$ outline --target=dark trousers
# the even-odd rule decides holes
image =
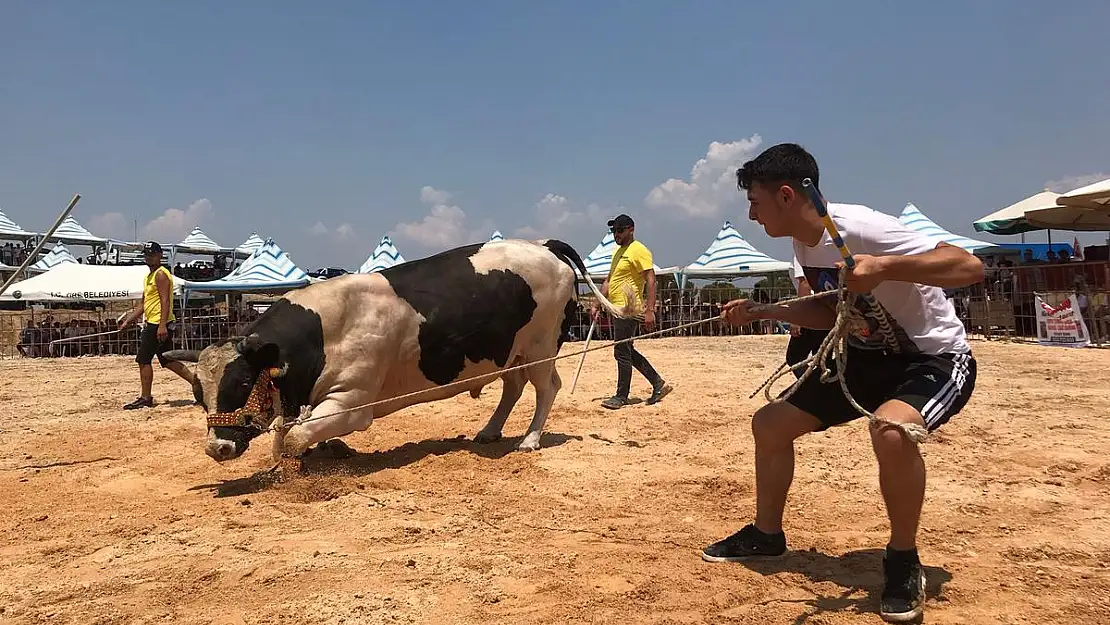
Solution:
[[[798,336],[791,336],[786,352],[786,363],[792,366],[804,360],[817,350],[828,334],[829,330],[818,330],[802,327]],[[794,375],[799,378],[804,371],[804,367],[793,371]]]
[[[654,369],[645,357],[635,349],[632,342],[628,341],[614,346],[614,354],[618,367],[617,396],[625,398],[629,396],[632,373],[633,367],[645,377],[655,390],[662,382],[662,378]],[[619,341],[632,338],[637,334],[639,324],[637,320],[613,318],[612,323],[613,339]]]

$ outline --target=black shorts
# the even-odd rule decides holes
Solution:
[[[168,361],[161,355],[165,352],[174,349],[173,340],[176,324],[170,321],[167,325],[168,335],[165,340],[159,341],[157,334],[158,324],[145,323],[141,331],[139,348],[136,357],[136,362],[141,365],[150,365],[156,355],[161,366],[166,367]]]
[[[891,354],[848,348],[846,381],[849,391],[860,406],[873,413],[886,401],[896,399],[911,405],[921,414],[928,430],[934,431],[963,409],[973,393],[976,379],[976,362],[972,354],[912,355]],[[820,379],[820,369],[816,369],[786,402],[816,417],[822,424],[819,431],[863,417],[847,400],[837,379],[824,384]]]

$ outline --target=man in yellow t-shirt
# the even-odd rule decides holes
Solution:
[[[601,288],[602,293],[616,306],[632,313],[643,311],[645,327],[650,330],[655,324],[656,285],[652,252],[642,243],[634,239],[635,223],[629,215],[621,214],[607,223],[619,248],[614,252],[609,274]],[[639,323],[633,319],[613,318],[612,323],[614,341],[628,340],[614,345],[614,354],[618,367],[617,393],[602,402],[602,406],[609,409],[618,409],[629,403],[629,395],[633,367],[652,384],[652,393],[646,401],[648,405],[656,404],[674,388],[665,382],[644,356],[634,348],[631,339],[637,334]],[[598,314],[598,308],[595,304],[590,311],[596,321]]]
[[[152,391],[153,374],[152,361],[156,355],[161,366],[174,372],[192,386],[193,380],[192,372],[181,362],[165,360],[163,353],[173,349],[172,334],[175,328],[175,318],[172,307],[173,276],[162,263],[163,250],[157,242],[152,241],[145,244],[143,250],[144,260],[150,271],[144,279],[143,298],[133,311],[119,321],[119,328],[123,329],[141,318],[144,320],[136,360],[140,369],[141,393],[137,399],[124,406],[125,410],[154,406]]]

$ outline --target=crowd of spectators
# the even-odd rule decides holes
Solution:
[[[133,355],[137,353],[141,329],[134,325],[119,332],[114,319],[88,319],[74,318],[67,321],[60,321],[48,314],[37,320],[28,319],[22,323],[16,349],[21,356],[31,358],[67,357],[103,355]],[[259,314],[252,307],[234,308],[224,315],[214,307],[202,308],[191,308],[179,314],[175,339],[177,345],[203,346],[242,332]]]

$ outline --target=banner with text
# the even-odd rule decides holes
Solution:
[[[1076,296],[1072,294],[1055,307],[1049,305],[1037,294],[1036,299],[1037,327],[1037,339],[1040,344],[1067,347],[1085,347],[1090,344],[1088,331],[1085,322],[1082,317]]]

